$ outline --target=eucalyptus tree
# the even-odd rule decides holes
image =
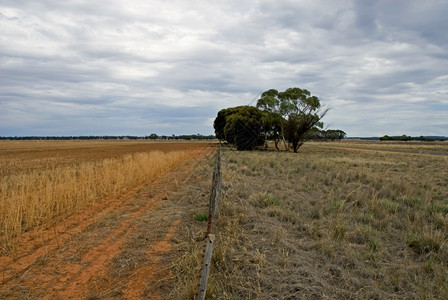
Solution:
[[[286,151],[289,148],[286,144],[286,140],[291,144],[294,152],[297,152],[300,147],[304,144],[307,139],[307,132],[313,128],[322,126],[321,120],[329,110],[321,106],[320,101],[317,96],[312,96],[308,90],[295,87],[287,89],[283,92],[279,92],[275,89],[271,89],[263,93],[257,103],[257,107],[272,119],[277,119],[280,123],[281,136],[284,142]],[[273,130],[272,126],[269,130]]]
[[[273,140],[276,148],[279,151],[278,144],[281,138],[284,138],[283,129],[282,115],[280,113],[280,101],[278,97],[278,91],[274,89],[261,93],[261,98],[257,102],[257,106],[262,112],[262,121],[263,119],[262,133],[264,136],[265,141],[265,145],[267,145],[268,140]],[[284,142],[285,146],[287,144]]]
[[[261,139],[260,139],[263,123],[261,111],[257,108],[252,106],[239,106],[220,110],[214,122],[215,133],[218,139],[225,140],[229,143],[237,146],[237,150],[251,150],[263,143]]]

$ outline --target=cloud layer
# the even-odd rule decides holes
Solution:
[[[345,130],[349,136],[369,136],[389,134],[430,135],[448,135],[448,6],[446,1],[190,1],[54,1],[0,1],[0,135],[82,135],[119,134],[146,135],[150,133],[167,134],[213,133],[212,122],[220,108],[254,103],[259,93],[270,88],[281,90],[295,86],[308,89],[332,109],[324,121],[333,128]]]

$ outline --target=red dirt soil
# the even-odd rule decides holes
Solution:
[[[154,227],[146,228],[143,233],[146,237],[146,250],[142,251],[141,259],[132,261],[132,274],[124,277],[114,273],[116,263],[131,244],[128,237],[140,234],[137,230],[142,230],[142,218],[146,217],[167,199],[167,194],[177,186],[172,182],[181,183],[187,179],[199,160],[214,151],[215,147],[203,147],[198,149],[196,157],[147,185],[137,187],[117,199],[105,199],[92,205],[68,218],[57,223],[51,228],[32,231],[23,235],[18,250],[12,255],[0,257],[0,299],[164,299],[156,289],[150,287],[157,284],[161,279],[170,275],[166,268],[160,266],[163,257],[167,255],[172,247],[171,241],[180,224],[180,219],[166,218],[167,224],[157,221]]]

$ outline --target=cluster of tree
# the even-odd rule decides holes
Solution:
[[[318,128],[312,128],[307,135],[308,139],[313,140],[323,140],[327,141],[340,140],[346,138],[346,134],[344,131],[340,130],[334,130],[330,129],[326,130],[322,130]]]
[[[127,135],[125,136],[24,136],[4,137],[0,137],[1,140],[96,140],[100,139],[105,140],[128,139],[143,139],[146,137],[134,136]]]
[[[163,135],[160,136],[154,133],[147,136],[132,136],[128,135],[124,136],[28,136],[0,137],[0,140],[118,140],[116,139],[123,140],[127,139],[130,140],[140,140],[144,139],[161,140],[207,140],[216,139],[215,135],[202,135],[198,134],[186,135],[174,135],[169,136]]]
[[[146,137],[147,139],[158,140],[210,140],[215,139],[217,138],[213,135],[203,135],[199,134],[183,135],[170,135],[172,136],[160,135],[160,136],[154,133]]]
[[[435,139],[430,137],[426,137],[422,136],[418,137],[413,137],[405,135],[399,136],[391,136],[393,137],[386,135],[380,138],[381,141],[409,141],[413,140],[422,141],[435,141]]]
[[[229,143],[236,145],[238,150],[251,150],[260,145],[266,144],[270,140],[274,141],[275,146],[278,151],[279,144],[283,143],[286,151],[291,147],[295,153],[312,135],[312,131],[323,127],[321,120],[329,110],[321,106],[318,97],[312,95],[307,89],[294,88],[290,88],[282,92],[273,89],[263,92],[255,107],[251,106],[244,106],[222,109],[218,114],[214,122],[214,126],[216,137],[221,140],[225,140]],[[337,132],[323,131],[319,131],[321,135],[327,134],[335,137]],[[338,130],[337,135],[344,137],[346,134]],[[318,132],[313,131],[316,137]]]

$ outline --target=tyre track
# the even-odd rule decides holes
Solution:
[[[170,242],[174,235],[181,220],[177,219],[172,226],[170,226],[163,240],[157,243],[153,248],[148,250],[145,254],[147,259],[152,261],[150,265],[139,268],[133,275],[125,291],[124,292],[126,299],[136,300],[142,298],[142,295],[147,287],[145,282],[152,282],[156,280],[156,275],[160,275],[160,272],[163,272],[163,268],[160,267],[160,262],[164,254],[170,250],[172,246]],[[156,299],[154,300],[162,299],[162,296],[156,292],[152,292],[150,299]],[[162,271],[157,272],[157,271],[162,269]]]

